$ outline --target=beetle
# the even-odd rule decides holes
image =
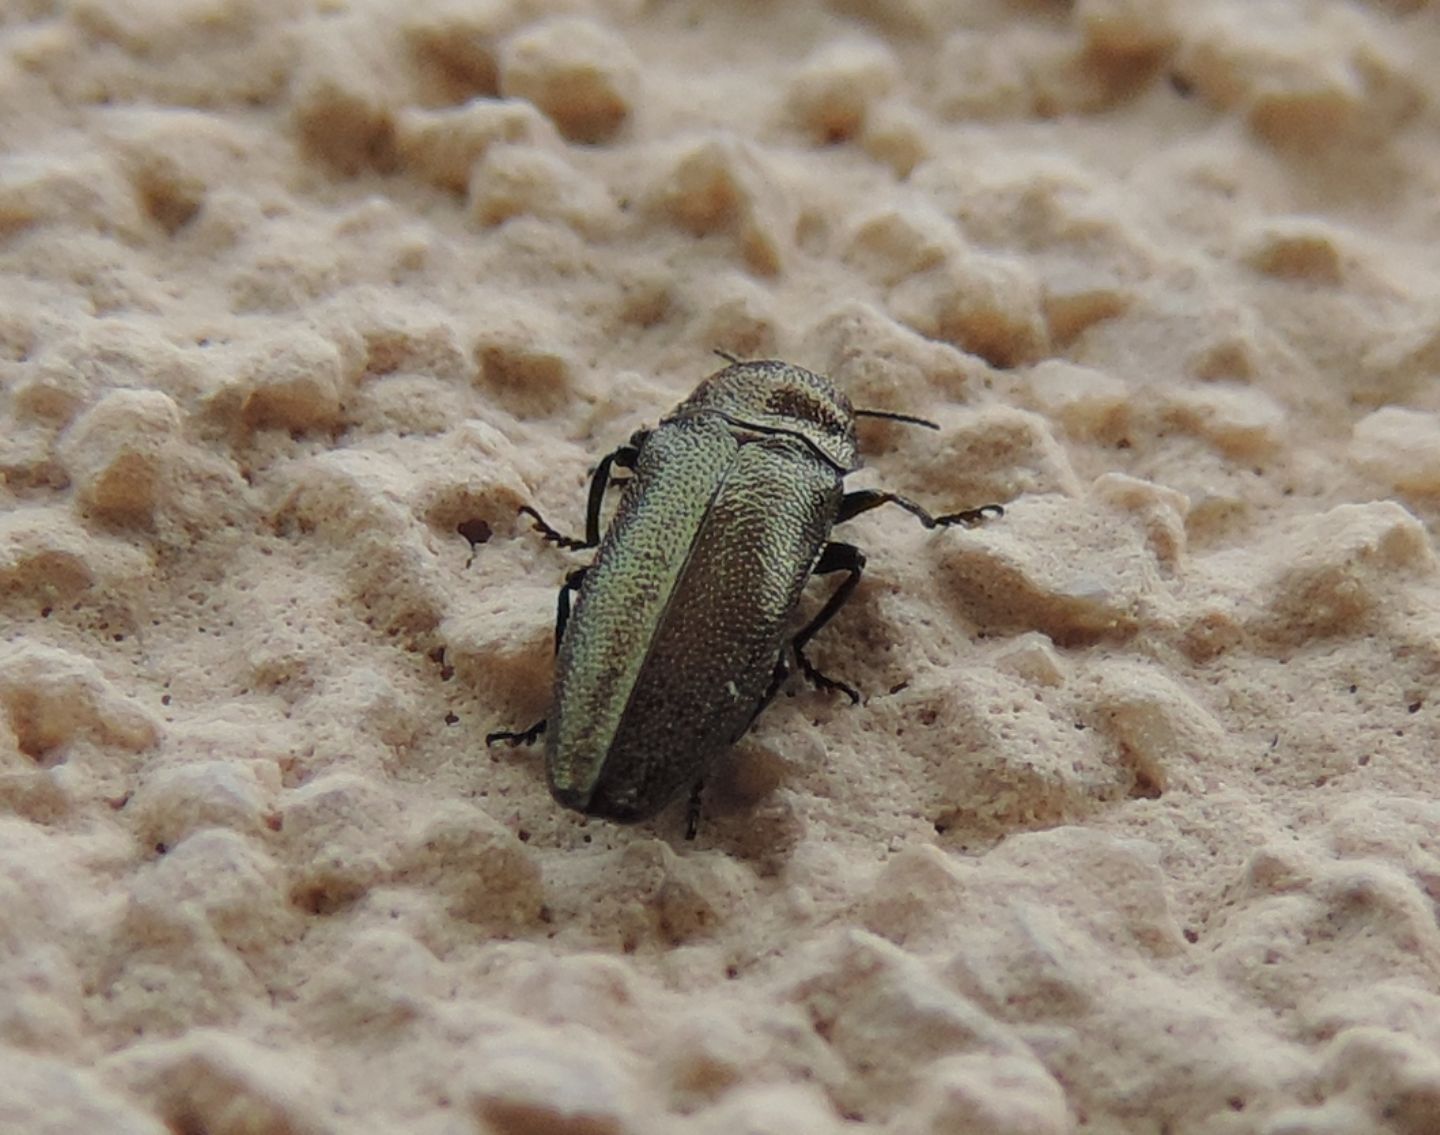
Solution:
[[[844,491],[844,477],[859,468],[856,417],[885,418],[938,429],[934,422],[884,411],[856,410],[830,379],[776,359],[743,362],[724,354],[730,365],[710,376],[653,429],[641,430],[599,462],[590,483],[584,539],[563,536],[529,505],[521,507],[545,539],[571,549],[599,548],[592,563],[568,573],[557,599],[555,687],[550,717],[523,731],[490,733],[485,742],[530,743],[544,732],[548,785],[557,803],[584,814],[627,823],[649,819],[687,788],[692,790],[686,837],[696,834],[702,781],[716,757],[735,743],[777,693],[789,672],[786,647],[814,685],[860,700],[857,691],[817,670],[804,648],[854,593],[867,559],[858,547],[828,539],[833,526],[886,503],[904,508],[928,528],[976,522],[1004,511],[997,504],[935,517],[902,495],[880,490]],[[842,572],[847,575],[805,626],[794,630],[801,593],[810,576]],[[616,468],[631,470],[620,505],[601,539],[601,505]]]

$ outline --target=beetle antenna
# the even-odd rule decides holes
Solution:
[[[856,417],[863,416],[897,421],[937,430],[940,428],[938,424],[928,420],[914,416],[893,412],[863,409],[855,409],[853,412]]]
[[[733,365],[739,364],[742,361],[740,357],[722,348],[712,348],[713,353]]]

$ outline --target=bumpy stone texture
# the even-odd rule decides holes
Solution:
[[[1433,786],[1440,741],[1440,239],[1434,5],[1315,0],[957,4],[947,0],[646,4],[636,0],[157,0],[11,4],[0,27],[0,1129],[22,1133],[757,1135],[1431,1135],[1440,1130],[1440,811]],[[699,840],[684,842],[682,807],[631,830],[562,813],[547,796],[539,751],[484,748],[486,731],[527,726],[547,711],[556,584],[585,558],[544,544],[516,509],[534,503],[558,530],[581,532],[587,469],[691,390],[719,350],[824,369],[862,406],[930,417],[941,430],[866,419],[860,484],[889,486],[937,510],[1003,503],[1004,518],[933,533],[888,508],[846,527],[869,557],[867,581],[811,648],[818,664],[864,691],[860,707],[793,682],[709,782]]]

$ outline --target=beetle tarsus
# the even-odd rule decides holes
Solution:
[[[793,649],[801,669],[808,679],[819,689],[844,693],[850,700],[852,704],[860,704],[860,695],[854,688],[843,682],[826,675],[813,665],[803,651],[798,645]]]
[[[506,741],[512,748],[521,745],[533,744],[546,729],[548,719],[542,719],[525,730],[516,732],[512,731],[496,731],[486,735],[486,746],[490,747],[499,741]]]
[[[845,494],[841,501],[836,523],[843,522],[885,504],[894,504],[915,515],[926,528],[959,524],[970,525],[979,523],[990,516],[1003,516],[1004,508],[997,504],[990,504],[977,508],[935,517],[917,503],[899,494],[881,490],[866,489]]]
[[[988,504],[983,506],[934,518],[937,525],[960,525],[969,527],[979,524],[992,517],[997,518],[1003,516],[1005,511],[1002,505],[995,504]]]
[[[865,489],[847,493],[842,497],[835,523],[843,523],[863,513],[886,504],[894,504],[912,513],[928,528],[936,526],[936,520],[920,505],[899,494],[887,491],[871,489]]]
[[[536,509],[528,505],[523,505],[518,508],[518,513],[530,516],[533,520],[536,528],[545,540],[571,550],[580,550],[593,546],[580,539],[565,536],[552,527],[539,513]]]

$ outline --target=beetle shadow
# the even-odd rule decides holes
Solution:
[[[713,767],[704,787],[697,837],[691,842],[678,837],[673,845],[683,854],[687,848],[723,852],[751,866],[761,878],[779,874],[805,835],[806,826],[784,786],[788,778],[786,763],[769,749],[747,738],[725,753]],[[664,812],[664,834],[682,837],[686,821],[685,806]]]

